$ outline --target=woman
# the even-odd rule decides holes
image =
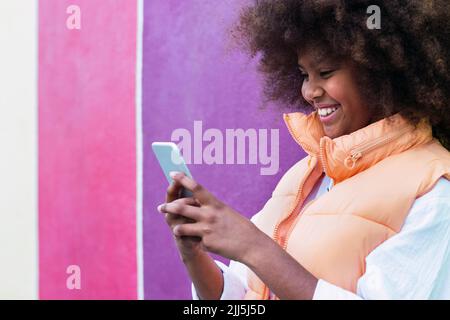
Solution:
[[[450,5],[443,1],[379,2],[382,22],[380,30],[367,28],[367,9],[374,1],[258,1],[244,9],[236,31],[251,54],[261,53],[260,69],[266,76],[265,92],[268,98],[295,106],[302,111],[285,114],[284,119],[293,139],[309,154],[285,173],[264,208],[249,221],[196,182],[180,173],[173,173],[174,182],[167,191],[166,203],[158,207],[173,232],[179,251],[195,287],[194,295],[202,299],[235,299],[388,298],[450,298],[450,284],[448,244],[450,239],[450,163],[449,140],[450,116],[447,102],[450,98],[448,62],[450,55]],[[216,253],[232,260],[229,268],[213,261],[207,252]],[[179,199],[178,194],[182,186],[192,191],[193,197]]]

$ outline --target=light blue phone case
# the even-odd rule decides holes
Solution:
[[[158,161],[169,184],[171,184],[173,181],[169,174],[172,171],[184,172],[188,177],[193,178],[176,144],[172,142],[152,142],[152,148],[154,153]],[[181,195],[183,197],[192,197],[192,192],[183,188]]]

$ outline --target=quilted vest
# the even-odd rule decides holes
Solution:
[[[317,111],[307,115],[297,112],[283,115],[290,134],[308,155],[288,170],[278,183],[270,198],[262,209],[254,218],[255,224],[275,241],[315,277],[355,293],[358,279],[365,273],[365,258],[376,247],[400,231],[414,200],[430,191],[441,176],[450,179],[450,153],[432,135],[432,130],[428,121],[424,118],[416,128],[398,114],[375,122],[350,134],[331,139],[325,135]],[[245,299],[269,299],[269,288],[249,269],[248,278],[249,289],[246,294]],[[324,173],[335,181],[329,192],[305,204],[303,202]]]

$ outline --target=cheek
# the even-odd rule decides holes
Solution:
[[[358,126],[362,127],[368,124],[366,122],[370,117],[369,110],[360,95],[356,87],[356,84],[347,77],[342,77],[340,80],[337,76],[333,81],[330,81],[327,85],[328,94],[335,100],[339,102],[343,107],[343,111],[347,118],[350,117],[355,121],[359,118],[362,123]]]
[[[330,80],[327,82],[326,90],[329,96],[333,98],[335,100],[342,104],[347,104],[347,103],[349,99],[348,94],[348,90],[346,90],[344,84],[343,86],[343,82],[336,78],[332,79],[328,79]]]

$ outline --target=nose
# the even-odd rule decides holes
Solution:
[[[310,81],[306,82],[304,82],[302,88],[302,93],[305,99],[313,104],[313,101],[320,97],[324,95],[324,89],[319,85],[316,82]]]

